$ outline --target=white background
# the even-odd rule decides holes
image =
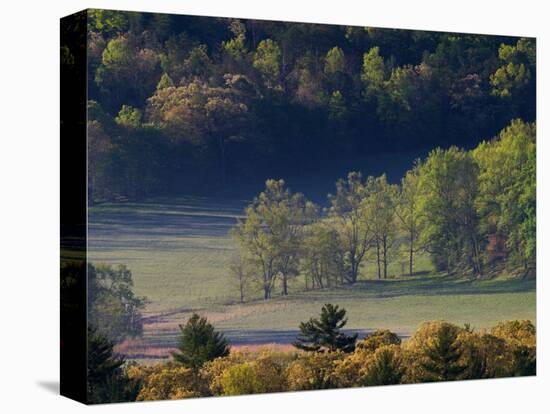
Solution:
[[[548,267],[548,203],[549,153],[545,135],[548,118],[548,86],[550,37],[547,11],[542,0],[452,1],[362,1],[358,0],[308,1],[182,0],[38,1],[13,0],[3,3],[0,43],[0,278],[0,411],[5,413],[34,412],[79,413],[88,410],[105,413],[244,412],[280,413],[315,412],[449,413],[480,412],[516,413],[549,412],[550,392],[548,306],[541,298],[548,293],[545,271]],[[59,183],[59,17],[87,7],[110,8],[233,17],[242,17],[402,28],[536,36],[538,40],[538,259],[538,377],[511,379],[330,391],[149,403],[118,404],[88,408],[57,395],[59,357],[58,353]]]

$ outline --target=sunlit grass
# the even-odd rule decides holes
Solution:
[[[182,198],[167,200],[156,200],[146,203],[108,204],[91,209],[89,231],[90,259],[95,262],[120,263],[127,265],[133,273],[135,294],[149,298],[145,314],[144,346],[152,349],[167,348],[174,345],[179,323],[183,323],[195,311],[205,315],[234,342],[250,344],[265,342],[281,343],[291,341],[300,322],[318,314],[322,305],[328,301],[347,308],[349,321],[347,327],[364,332],[385,327],[407,337],[424,320],[443,319],[459,324],[469,323],[475,328],[487,328],[502,320],[513,319],[529,319],[535,322],[535,281],[502,277],[491,280],[475,280],[435,274],[428,257],[420,255],[416,260],[414,277],[407,276],[406,258],[394,259],[388,268],[388,280],[378,280],[375,263],[370,259],[362,269],[360,280],[353,286],[306,292],[301,276],[291,283],[290,297],[279,296],[280,288],[276,286],[271,301],[262,301],[260,291],[249,292],[248,303],[238,304],[238,290],[228,276],[227,268],[235,249],[228,232],[242,212],[245,201]]]

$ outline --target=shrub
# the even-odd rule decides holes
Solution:
[[[201,392],[205,387],[196,374],[192,369],[171,364],[159,364],[147,367],[141,366],[133,366],[128,369],[128,374],[131,379],[138,380],[141,384],[141,388],[137,397],[137,401],[177,399],[204,396],[205,392]]]
[[[367,336],[362,340],[357,343],[356,347],[359,349],[364,349],[371,352],[376,351],[380,347],[384,345],[401,345],[401,339],[394,333],[388,330],[377,330]]]
[[[498,323],[491,331],[492,334],[503,339],[510,345],[512,354],[512,359],[510,371],[510,375],[515,376],[536,375],[536,328],[529,320],[515,320]]]
[[[505,340],[485,332],[475,333],[468,331],[464,331],[458,335],[458,340],[463,351],[463,364],[467,367],[463,376],[464,379],[475,379],[505,377],[510,376],[510,364],[512,360],[511,349]]]
[[[342,358],[343,354],[339,352],[329,352],[325,353],[301,353],[294,361],[290,363],[286,370],[288,389],[293,391],[304,390],[326,389],[335,387],[333,372],[335,368],[335,362]]]
[[[499,322],[496,326],[492,328],[491,333],[496,336],[502,338],[508,342],[535,348],[536,344],[536,329],[532,322],[525,320],[510,320],[512,321]]]
[[[223,395],[223,386],[222,382],[224,371],[233,366],[241,364],[252,359],[251,355],[241,352],[233,352],[225,357],[217,358],[211,361],[206,362],[200,372],[201,378],[208,384],[208,388],[210,395]]]
[[[269,353],[263,353],[256,359],[231,366],[224,371],[221,378],[221,384],[223,391],[223,395],[237,395],[263,393],[278,392],[286,390],[286,378],[284,372],[284,365],[273,355]]]

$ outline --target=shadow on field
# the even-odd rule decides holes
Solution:
[[[296,341],[299,331],[295,329],[287,330],[276,330],[264,329],[260,330],[254,329],[219,329],[232,346],[250,346],[271,344],[288,345]],[[147,348],[154,349],[173,349],[177,347],[179,332],[163,332],[161,333],[156,333],[153,338],[149,337],[145,341]],[[349,335],[358,333],[358,339],[362,339],[375,329],[344,329],[341,331]],[[400,332],[396,333],[402,338],[408,337]]]
[[[218,201],[184,198],[186,199],[171,199],[169,204],[162,204],[161,200],[144,203],[105,204],[90,209],[89,231],[89,247],[96,251],[109,251],[121,248],[130,249],[140,249],[171,250],[175,248],[191,248],[196,247],[192,239],[202,238],[223,238],[227,237],[229,230],[235,225],[238,218],[242,217],[245,201],[224,200]],[[201,250],[210,248],[201,244]]]
[[[292,344],[296,339],[299,332],[298,330],[273,330],[226,329],[221,330],[230,343],[234,345],[244,345],[275,344]],[[343,329],[342,331],[349,335],[356,333],[358,333],[361,339],[373,330],[365,330]]]
[[[342,299],[348,299],[356,295],[366,296],[374,298],[392,298],[406,296],[434,296],[457,295],[483,295],[527,292],[535,289],[536,282],[517,279],[502,279],[483,281],[478,280],[460,279],[455,277],[433,276],[415,277],[410,279],[388,280],[369,280],[359,281],[352,285],[345,286],[334,290],[310,291],[302,294],[311,299],[335,300]]]

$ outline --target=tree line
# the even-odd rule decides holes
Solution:
[[[266,180],[266,187],[245,211],[245,218],[239,221],[231,233],[239,250],[230,268],[231,277],[237,282],[241,301],[245,300],[246,292],[260,288],[265,299],[271,299],[275,286],[281,287],[281,295],[288,295],[288,286],[303,274],[306,288],[323,288],[358,281],[367,260],[375,261],[378,279],[387,278],[389,264],[405,255],[407,259],[409,276],[414,274],[416,256],[420,252],[429,255],[437,271],[460,274],[468,274],[478,277],[504,270],[518,270],[522,275],[532,274],[535,265],[536,225],[536,124],[514,120],[492,140],[482,142],[474,150],[466,150],[453,146],[447,149],[438,148],[430,152],[426,159],[416,161],[411,169],[407,171],[399,184],[389,183],[385,175],[365,178],[357,171],[336,182],[336,191],[329,196],[329,207],[323,210],[299,193],[292,193],[282,180]]]
[[[337,305],[327,304],[322,308],[320,317],[301,323],[296,345],[302,352],[248,351],[232,351],[227,340],[206,319],[195,314],[182,327],[177,350],[169,362],[152,365],[143,365],[126,361],[112,352],[112,346],[106,338],[93,331],[89,333],[90,360],[88,365],[89,375],[89,398],[91,403],[174,399],[223,395],[231,395],[353,387],[536,375],[536,329],[530,321],[513,321],[501,322],[489,330],[474,331],[467,325],[462,327],[443,321],[424,322],[406,342],[390,330],[376,330],[359,341],[356,335],[347,335],[340,330],[347,322],[345,309],[340,309]]]
[[[397,151],[455,144],[468,147],[477,143],[480,137],[493,136],[513,118],[535,121],[536,51],[534,39],[510,37],[232,19],[93,10],[83,16],[87,30],[88,125],[90,201],[195,191],[224,188],[255,173],[265,177],[303,172],[303,168],[322,166],[362,155],[386,151]],[[69,69],[74,63],[70,47],[62,44],[62,66]]]

